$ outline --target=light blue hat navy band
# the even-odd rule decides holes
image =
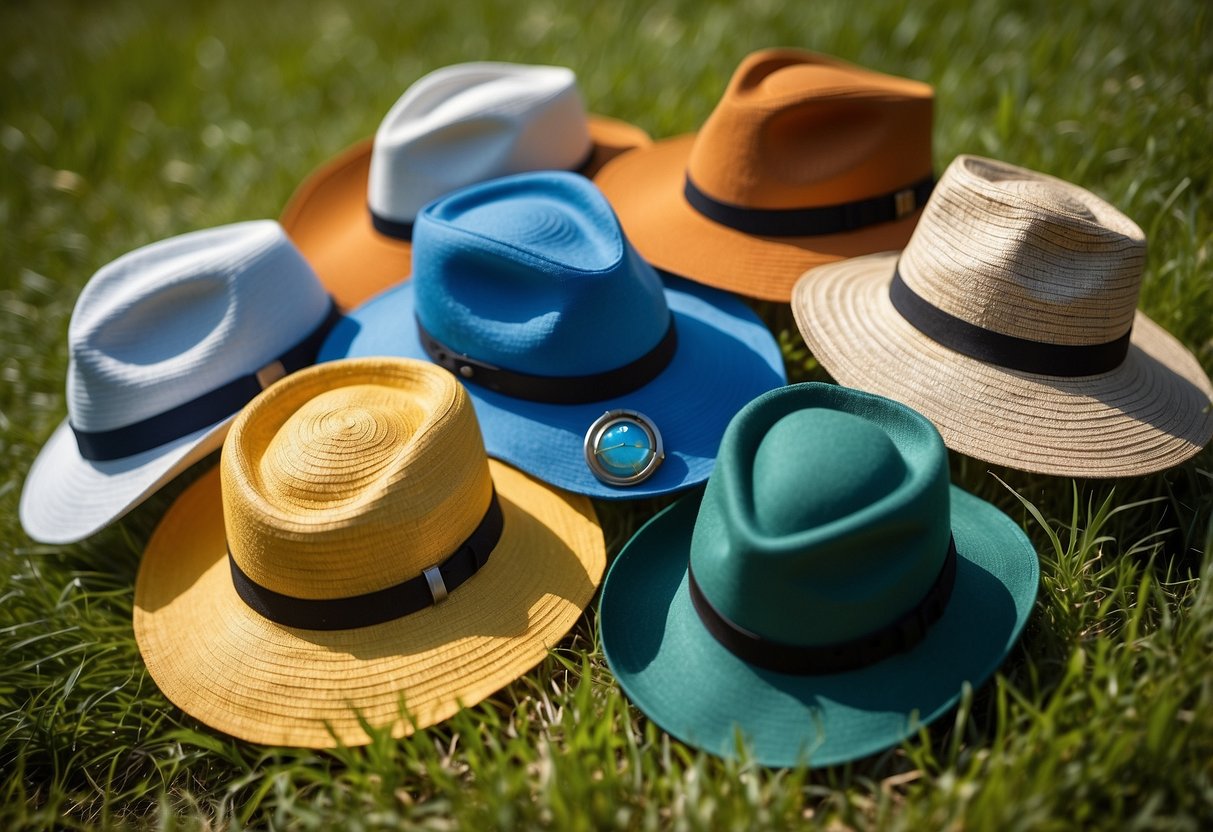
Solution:
[[[590,181],[569,172],[534,172],[484,182],[433,201],[419,213],[414,230],[413,277],[349,313],[321,348],[320,361],[357,356],[396,355],[437,361],[467,381],[489,454],[560,488],[605,499],[628,499],[675,492],[704,482],[711,471],[721,436],[731,416],[754,396],[786,383],[781,354],[773,336],[747,306],[729,294],[677,279],[664,282],[628,243],[608,202]],[[591,428],[603,444],[589,448]]]
[[[323,341],[342,316],[335,303],[330,303],[329,310],[322,322],[302,340],[255,372],[243,375],[171,409],[134,423],[102,431],[86,431],[71,425],[81,457],[91,461],[109,461],[133,456],[193,433],[233,415],[265,388],[282,376],[296,371],[312,364]]]

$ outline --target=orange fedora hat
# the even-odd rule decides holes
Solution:
[[[418,210],[429,201],[471,184],[519,172],[549,169],[569,169],[592,177],[610,158],[651,141],[640,127],[616,120],[587,114],[572,69],[493,62],[474,62],[448,66],[430,73],[415,82],[387,113],[374,138],[361,141],[318,168],[301,183],[283,211],[280,222],[342,308],[353,307],[411,273],[411,226]]]
[[[610,162],[596,177],[636,248],[653,266],[698,282],[766,300],[788,301],[797,278],[808,268],[846,258],[905,246],[933,186],[931,141],[933,92],[928,84],[874,72],[828,57],[793,49],[756,51],[743,60],[714,111],[698,133],[658,142]]]

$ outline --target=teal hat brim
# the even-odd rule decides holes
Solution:
[[[698,495],[687,496],[653,518],[632,538],[611,567],[603,587],[599,615],[600,638],[607,661],[624,691],[637,707],[662,728],[687,744],[724,757],[735,756],[739,731],[754,759],[763,765],[825,767],[861,758],[895,745],[957,704],[966,681],[976,687],[996,670],[1019,637],[1034,603],[1040,576],[1036,553],[1024,532],[997,508],[953,486],[950,491],[952,528],[958,556],[955,584],[944,614],[914,649],[856,671],[818,676],[794,676],[761,669],[743,662],[716,641],[699,620],[688,593],[687,570],[691,538],[700,500]]]
[[[652,381],[631,393],[597,402],[569,405],[525,401],[491,391],[472,383],[466,384],[479,421],[488,454],[559,488],[600,499],[637,499],[686,490],[708,480],[725,429],[735,413],[756,396],[787,383],[779,345],[755,313],[740,300],[723,292],[676,278],[663,280],[667,303],[676,321],[678,345],[670,364]],[[335,327],[320,351],[318,361],[367,356],[399,356],[429,360],[415,328],[415,290],[411,280],[385,291],[351,312]],[[648,480],[626,487],[608,485],[595,478],[584,460],[583,442],[586,431],[605,411],[619,409],[637,410],[653,421],[662,435],[667,459]],[[603,310],[604,317],[619,314],[617,310]]]

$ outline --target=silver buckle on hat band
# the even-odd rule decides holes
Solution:
[[[913,189],[908,188],[897,192],[894,196],[894,201],[896,218],[900,219],[912,213],[916,208],[916,198]]]
[[[433,599],[435,606],[445,600],[448,596],[448,591],[438,565],[425,568],[422,573],[425,578]]]
[[[284,366],[281,361],[275,360],[258,370],[255,374],[258,382],[263,390],[282,378],[287,374]]]

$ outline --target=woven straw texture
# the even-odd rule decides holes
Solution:
[[[961,155],[944,173],[905,252],[874,255],[812,270],[798,283],[792,306],[801,331],[814,354],[839,382],[896,398],[933,419],[950,448],[984,460],[1038,473],[1084,477],[1135,476],[1169,468],[1195,455],[1213,436],[1213,419],[1207,410],[1213,387],[1193,355],[1135,308],[1146,254],[1141,229],[1113,207],[1079,187],[1045,175],[990,160]],[[1022,372],[984,363],[943,346],[918,331],[893,308],[888,291],[895,266],[913,292],[949,314],[991,331],[1047,343],[1073,345],[1105,343],[1133,328],[1128,356],[1118,368],[1097,375],[1069,377]]]
[[[605,546],[588,500],[560,493],[486,457],[468,396],[447,372],[419,361],[381,359],[337,362],[303,371],[263,393],[235,420],[219,468],[193,485],[171,508],[148,544],[136,585],[134,625],[138,642],[153,678],[173,703],[214,728],[251,741],[317,747],[367,742],[358,716],[399,736],[437,722],[493,693],[531,669],[576,621],[597,587],[605,565]],[[485,566],[441,604],[376,626],[325,632],[282,627],[253,612],[234,592],[225,547],[246,574],[270,590],[305,598],[334,598],[370,592],[408,580],[453,552],[481,520],[495,486],[505,519],[502,537]]]
[[[745,208],[808,208],[841,204],[893,192],[931,174],[932,89],[926,84],[869,71],[834,59],[797,50],[775,49],[753,53],[740,64],[716,109],[698,133],[659,142],[624,155],[606,166],[596,180],[618,213],[626,232],[643,256],[658,268],[716,287],[763,299],[787,302],[796,279],[807,267],[901,246],[909,239],[919,213],[845,233],[791,237],[759,236],[741,232],[700,215],[684,198],[686,176],[713,199]]]

